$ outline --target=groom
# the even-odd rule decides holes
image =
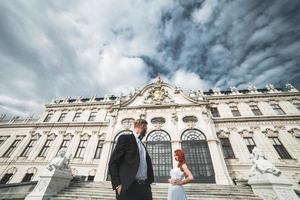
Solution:
[[[139,119],[134,122],[134,130],[133,134],[127,135],[121,135],[118,140],[115,148],[111,156],[109,164],[109,170],[113,189],[116,191],[116,198],[119,200],[152,200],[152,195],[151,188],[150,184],[154,182],[154,178],[152,165],[150,157],[144,145],[140,140],[146,135],[147,127],[147,120]]]

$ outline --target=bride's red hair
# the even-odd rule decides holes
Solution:
[[[186,163],[184,151],[180,149],[176,149],[178,150],[175,150],[175,154],[178,158],[178,166],[181,170],[182,169],[182,165]]]

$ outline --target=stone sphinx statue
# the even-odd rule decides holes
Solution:
[[[253,148],[252,154],[250,158],[252,162],[253,165],[250,171],[249,177],[250,175],[250,177],[261,174],[270,173],[276,176],[279,176],[281,173],[281,171],[274,166],[265,156],[263,152],[256,147]]]
[[[50,162],[47,167],[48,170],[51,171],[54,169],[62,170],[66,170],[69,169],[69,165],[71,154],[68,159],[66,156],[66,151],[64,150],[60,150],[55,158],[53,158]]]

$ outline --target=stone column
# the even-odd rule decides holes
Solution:
[[[78,145],[79,144],[81,131],[75,131],[74,137],[73,137],[71,142],[70,143],[68,150],[67,148],[67,153],[65,154],[69,155],[72,155],[72,158],[74,158]]]
[[[296,138],[293,138],[292,135],[289,134],[284,126],[275,126],[275,130],[279,131],[278,132],[278,137],[282,144],[286,149],[290,155],[293,159],[300,158],[300,152],[296,150],[298,148],[299,150],[299,144],[297,144]]]
[[[97,145],[99,140],[99,135],[98,137],[99,132],[98,131],[94,131],[93,130],[92,135],[88,142],[87,147],[85,154],[86,155],[83,160],[84,163],[92,163],[94,156],[96,148]]]
[[[38,140],[34,148],[34,151],[31,151],[28,157],[28,160],[35,160],[36,156],[37,157],[45,143],[46,140],[48,136],[48,133],[51,133],[48,131],[44,131],[42,134],[41,138]]]
[[[109,140],[104,140],[102,151],[98,167],[97,168],[97,169],[94,181],[105,181],[108,171],[108,165],[112,149],[113,143],[113,141]]]
[[[232,185],[233,183],[228,171],[223,154],[222,148],[219,140],[217,137],[215,127],[213,123],[213,122],[209,116],[205,116],[205,120],[207,125],[207,129],[211,137],[207,139],[208,145],[210,152],[213,166],[215,174],[216,183],[218,184],[225,185]]]
[[[26,147],[28,143],[31,138],[31,134],[27,134],[26,138],[25,135],[22,140],[20,142],[16,148],[17,149],[13,152],[8,160],[10,161],[13,160],[17,160],[18,157]]]
[[[50,160],[55,157],[60,146],[63,139],[63,134],[66,132],[64,131],[60,131],[59,130],[58,135],[53,142],[49,150],[47,155],[46,156],[46,160]]]
[[[257,144],[258,147],[264,151],[266,156],[270,161],[274,163],[278,163],[279,162],[278,155],[276,151],[272,145],[268,137],[268,134],[266,134],[265,130],[262,130],[258,127],[252,127],[252,129],[255,133],[255,137]],[[276,136],[278,135],[273,135]]]
[[[228,128],[229,135],[229,139],[231,143],[231,145],[235,154],[235,156],[241,164],[242,163],[250,163],[249,159],[249,155],[248,150],[243,140],[243,139],[239,133],[237,128],[231,127],[233,128]]]
[[[1,156],[3,156],[3,155],[13,143],[16,139],[16,135],[14,134],[12,134],[4,143],[1,147],[0,150],[1,154],[0,155]],[[0,158],[1,160],[2,158],[0,157]]]

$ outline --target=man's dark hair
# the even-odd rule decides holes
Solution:
[[[134,127],[138,127],[144,124],[148,125],[146,124],[148,124],[146,120],[142,119],[138,119],[134,121]]]

